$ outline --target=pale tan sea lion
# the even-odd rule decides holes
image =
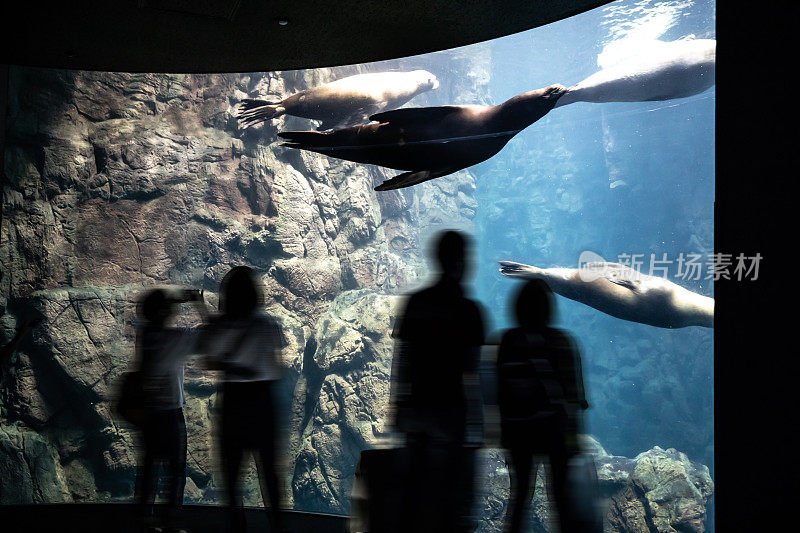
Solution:
[[[686,97],[701,93],[715,84],[716,40],[688,38],[672,42],[654,41],[643,43],[637,53],[629,56],[568,88],[567,93],[556,103],[556,107],[578,102],[591,102],[595,103],[620,102],[660,101]]]
[[[713,327],[714,307],[713,299],[688,290],[664,278],[642,274],[624,265],[604,262],[588,263],[580,269],[566,268],[542,268],[509,261],[500,261],[500,272],[507,277],[526,279],[542,279],[559,295],[582,303],[617,318],[664,328],[678,328],[692,326]]]
[[[319,86],[299,92],[281,100],[273,101],[246,99],[242,101],[238,117],[245,128],[285,114],[294,116],[322,121],[318,131],[369,122],[368,117],[379,112],[398,108],[420,93],[437,88],[440,84],[435,76],[424,69],[407,72],[390,72],[361,74],[347,77]]]

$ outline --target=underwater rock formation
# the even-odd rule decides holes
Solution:
[[[66,498],[66,484],[59,474],[59,470],[56,466],[59,461],[58,454],[44,437],[34,431],[10,427],[0,427],[0,501],[5,504],[63,502]]]
[[[303,397],[296,396],[295,403],[304,405],[302,437],[293,474],[292,487],[296,504],[305,509],[328,512],[348,512],[350,491],[357,462],[361,451],[374,445],[379,437],[387,433],[386,416],[389,398],[393,344],[391,333],[396,314],[399,297],[362,290],[346,292],[337,297],[319,321],[314,335],[316,348],[304,362],[303,375],[297,393],[304,392]]]
[[[684,532],[701,533],[705,532],[706,507],[714,487],[707,467],[691,461],[684,454],[673,449],[664,450],[657,446],[632,458],[609,455],[595,439],[584,435],[584,448],[593,458],[597,472],[598,487],[601,499],[601,505],[605,512],[604,533],[673,533]],[[509,478],[504,456],[500,450],[487,450],[483,455],[484,492],[478,498],[479,512],[479,532],[503,532],[503,518],[507,511],[509,492]],[[529,532],[546,533],[558,530],[557,516],[548,501],[545,468],[540,466],[528,521]]]
[[[627,482],[624,487],[613,495],[607,516],[608,531],[619,532],[635,530],[656,531],[660,533],[694,532],[701,533],[705,530],[706,506],[714,487],[707,467],[689,461],[686,455],[671,448],[666,450],[656,447],[629,460],[620,460],[615,457],[598,458],[600,474],[608,473],[611,480],[624,480],[627,476]]]
[[[309,122],[290,116],[240,131],[235,120],[235,105],[245,97],[279,97],[340,77],[370,71],[436,69],[445,58],[451,73],[436,92],[417,97],[418,105],[486,101],[488,51],[475,54],[452,51],[430,57],[330,69],[245,74],[175,75],[85,72],[11,68],[0,255],[4,275],[0,287],[1,339],[8,339],[23,316],[35,311],[46,317],[3,370],[0,386],[0,423],[4,432],[0,463],[20,492],[0,491],[0,503],[34,501],[106,501],[130,498],[136,461],[136,434],[113,418],[111,407],[118,381],[133,355],[135,299],[143,288],[157,284],[204,288],[211,304],[223,275],[234,265],[246,264],[263,273],[268,295],[265,309],[281,321],[288,346],[284,353],[288,437],[286,457],[287,501],[314,507],[345,510],[346,493],[322,502],[314,484],[304,485],[293,459],[314,457],[329,470],[336,469],[342,441],[329,438],[330,455],[306,441],[308,436],[317,443],[313,411],[306,412],[308,381],[322,371],[325,394],[339,394],[340,380],[365,392],[367,378],[338,377],[339,368],[303,358],[307,343],[323,326],[319,321],[338,294],[365,289],[397,294],[424,274],[424,246],[427,236],[441,226],[469,227],[476,210],[474,177],[467,171],[408,192],[375,194],[371,187],[387,178],[381,169],[332,160],[316,154],[295,154],[278,146],[275,132]],[[202,371],[192,360],[186,372],[186,414],[189,443],[187,501],[220,502],[213,426],[216,376]],[[251,465],[246,481],[245,502],[258,504],[260,497]],[[326,431],[347,435],[345,419],[329,423]],[[377,420],[376,403],[363,397],[361,409]],[[353,359],[352,371],[367,372],[365,360]],[[51,473],[58,480],[53,489],[39,489]],[[191,326],[197,319],[188,311],[178,323]],[[50,459],[19,463],[28,453]]]

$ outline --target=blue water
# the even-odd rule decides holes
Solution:
[[[581,251],[590,250],[613,262],[622,254],[643,254],[645,269],[652,254],[675,261],[680,254],[709,254],[713,249],[714,164],[714,87],[697,96],[664,102],[589,104],[578,103],[556,109],[513,139],[499,155],[471,169],[476,174],[478,210],[475,222],[478,253],[473,292],[490,311],[495,330],[512,324],[505,310],[517,284],[497,273],[497,260],[511,260],[543,267],[576,267]],[[580,343],[589,401],[587,432],[596,436],[610,454],[632,456],[656,446],[676,448],[713,469],[713,330],[695,327],[668,330],[622,321],[558,296],[558,324],[572,331]],[[693,33],[697,38],[715,38],[715,2],[634,2],[625,0],[556,23],[493,41],[490,93],[495,104],[523,91],[556,83],[570,86],[598,70],[598,56],[610,41],[640,35],[671,41]],[[713,297],[713,284],[704,271],[700,280],[669,278],[689,289]],[[676,265],[673,261],[668,274],[674,276]]]

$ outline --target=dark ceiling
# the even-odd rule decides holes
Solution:
[[[540,26],[610,2],[606,0],[500,0],[471,1],[435,0],[146,0],[97,1],[19,2],[13,15],[5,13],[0,39],[0,63],[74,69],[140,72],[241,72],[283,70],[357,63],[400,57],[465,45]]]

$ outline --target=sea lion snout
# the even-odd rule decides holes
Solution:
[[[436,76],[431,73],[428,78],[423,82],[419,85],[420,92],[437,89],[440,85],[440,83]]]
[[[557,99],[564,95],[569,89],[563,85],[559,84],[554,84],[549,86],[545,89],[545,94],[543,95],[549,98]]]
[[[425,70],[417,70],[413,72],[418,76],[419,89],[423,90],[432,90],[436,89],[440,86],[440,82],[436,76],[430,72]]]

